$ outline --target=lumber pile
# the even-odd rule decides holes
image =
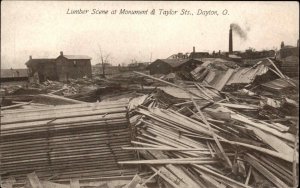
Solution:
[[[233,95],[220,92],[220,96],[225,95],[223,102],[207,98],[203,90],[198,90],[203,94],[197,96],[210,102],[209,104],[197,100],[194,92],[183,86],[178,86],[156,78],[152,78],[157,81],[180,88],[188,93],[189,98],[182,102],[161,100],[153,94],[142,96],[131,101],[129,117],[134,137],[131,147],[123,147],[124,150],[136,151],[140,158],[139,160],[128,160],[117,163],[125,165],[140,165],[153,172],[152,178],[157,177],[168,187],[266,187],[297,187],[298,182],[298,123],[285,118],[276,122],[257,117],[262,108],[259,103],[263,98],[256,98],[257,101],[250,100],[242,103]],[[290,130],[291,125],[296,127],[296,132]],[[150,78],[151,76],[138,73]]]
[[[24,180],[27,174],[34,171],[43,179],[54,176],[58,179],[67,179],[77,177],[110,176],[132,174],[136,174],[136,167],[134,166],[124,169],[117,161],[131,160],[135,158],[134,154],[130,151],[122,150],[123,146],[130,146],[131,134],[128,124],[127,109],[127,103],[122,103],[106,102],[108,103],[79,104],[41,107],[37,109],[7,110],[1,112],[1,172],[1,177],[4,179],[11,175],[19,181]]]
[[[125,176],[126,175],[119,176],[91,178],[74,178],[63,180],[48,180],[42,179],[34,172],[30,172],[32,173],[27,174],[24,182],[22,183],[17,182],[15,178],[11,176],[3,181],[2,180],[0,184],[2,188],[11,188],[15,187],[16,188],[20,187],[25,188],[78,188],[82,187],[97,188],[118,188],[126,186],[128,187],[139,186],[139,180],[142,180],[139,175],[144,176],[148,173],[141,173],[133,175],[129,175]],[[144,185],[143,188],[147,188]]]

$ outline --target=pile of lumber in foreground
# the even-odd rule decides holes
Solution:
[[[153,79],[181,89],[189,94],[190,98],[183,103],[180,99],[178,103],[168,100],[163,100],[155,93],[140,97],[131,101],[130,110],[130,120],[134,136],[131,147],[123,147],[124,150],[136,151],[141,159],[137,160],[129,160],[118,163],[125,165],[141,165],[145,168],[153,171],[153,175],[149,177],[161,180],[165,186],[178,188],[183,187],[216,187],[236,187],[297,187],[298,173],[298,131],[290,132],[288,120],[276,122],[258,119],[257,115],[262,108],[258,105],[243,103],[239,103],[232,94],[225,96],[223,101],[214,101],[209,104],[196,100],[196,96],[186,87],[172,84],[153,77]],[[207,93],[203,88],[210,89],[204,86],[198,89],[205,97]],[[138,185],[142,185],[146,182],[140,181]]]
[[[87,178],[72,178],[64,180],[56,180],[42,179],[34,172],[33,172],[26,175],[26,179],[22,183],[18,182],[15,178],[11,176],[4,180],[0,184],[2,188],[30,188],[78,188],[82,187],[82,188],[86,187],[91,188],[119,188],[127,186],[127,188],[131,188],[137,184],[139,179],[141,179],[139,175],[144,176],[148,173],[142,173],[134,175],[127,175],[107,177]]]
[[[131,135],[127,115],[127,103],[111,103],[80,104],[55,106],[35,109],[7,110],[1,112],[1,172],[2,179],[12,176],[18,180],[23,180],[28,173],[35,171],[39,177],[43,179],[53,177],[60,179],[68,179],[74,177],[110,176],[132,174],[136,174],[136,167],[126,167],[126,170],[117,162],[127,160],[132,160],[135,158],[134,153],[130,151],[122,150],[122,146],[130,146]]]

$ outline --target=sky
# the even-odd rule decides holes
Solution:
[[[247,39],[242,39],[234,31],[233,38],[233,50],[244,51],[250,47],[259,50],[279,48],[282,40],[287,45],[296,46],[299,35],[299,2],[198,2],[194,1],[188,2],[156,2],[146,1],[142,2],[132,1],[51,1],[1,1],[1,68],[25,68],[25,64],[31,54],[33,58],[57,58],[61,50],[65,55],[89,55],[92,59],[92,64],[99,63],[100,48],[104,57],[109,55],[109,63],[114,65],[130,63],[134,61],[143,62],[153,61],[160,58],[166,58],[179,52],[186,53],[192,51],[194,45],[197,51],[211,52],[216,51],[228,51],[228,40],[230,23],[236,23],[247,33]],[[133,10],[148,10],[147,15],[141,15],[119,14],[120,9]],[[87,14],[66,14],[72,10],[88,10]],[[91,14],[95,10],[107,10],[109,14]],[[172,15],[162,14],[170,10],[179,12]],[[182,9],[189,10],[190,14],[180,15]],[[215,11],[219,15],[204,15]],[[117,10],[117,14],[111,14],[111,10]],[[155,8],[155,15],[149,13]]]

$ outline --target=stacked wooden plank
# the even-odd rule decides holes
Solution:
[[[194,99],[193,93],[187,91],[190,97],[185,103],[181,101],[177,104],[159,105],[160,101],[151,94],[133,101],[135,105],[131,104],[130,119],[136,138],[132,141],[132,147],[123,147],[124,150],[135,150],[142,159],[131,161],[123,161],[118,163],[126,165],[144,165],[153,171],[153,175],[163,179],[165,184],[170,187],[260,187],[264,186],[271,187],[292,187],[297,185],[298,176],[297,167],[299,163],[298,158],[298,133],[287,132],[289,128],[286,124],[270,122],[255,118],[252,114],[256,114],[261,109],[257,106],[238,103],[233,96],[228,95],[226,101],[214,101],[209,105],[200,103]],[[187,109],[191,113],[182,113],[183,108]],[[187,87],[180,86],[183,90],[188,91]]]
[[[4,178],[11,175],[18,179],[25,178],[28,173],[35,171],[41,178],[53,176],[56,176],[62,179],[67,178],[74,177],[111,176],[131,173],[135,173],[135,168],[126,167],[126,170],[116,162],[123,160],[134,159],[134,153],[122,150],[122,146],[129,146],[131,138],[127,115],[127,103],[109,103],[78,104],[70,105],[65,105],[25,110],[6,110],[1,112],[1,176]]]

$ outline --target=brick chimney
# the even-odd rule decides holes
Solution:
[[[195,46],[193,46],[193,53],[195,53]]]
[[[230,55],[233,51],[233,44],[232,33],[232,29],[230,26],[229,35],[229,53]]]
[[[63,51],[60,51],[60,55],[63,56]]]
[[[30,54],[29,59],[32,60],[32,56]]]
[[[284,42],[282,40],[281,44],[281,48],[285,47],[284,46]]]

